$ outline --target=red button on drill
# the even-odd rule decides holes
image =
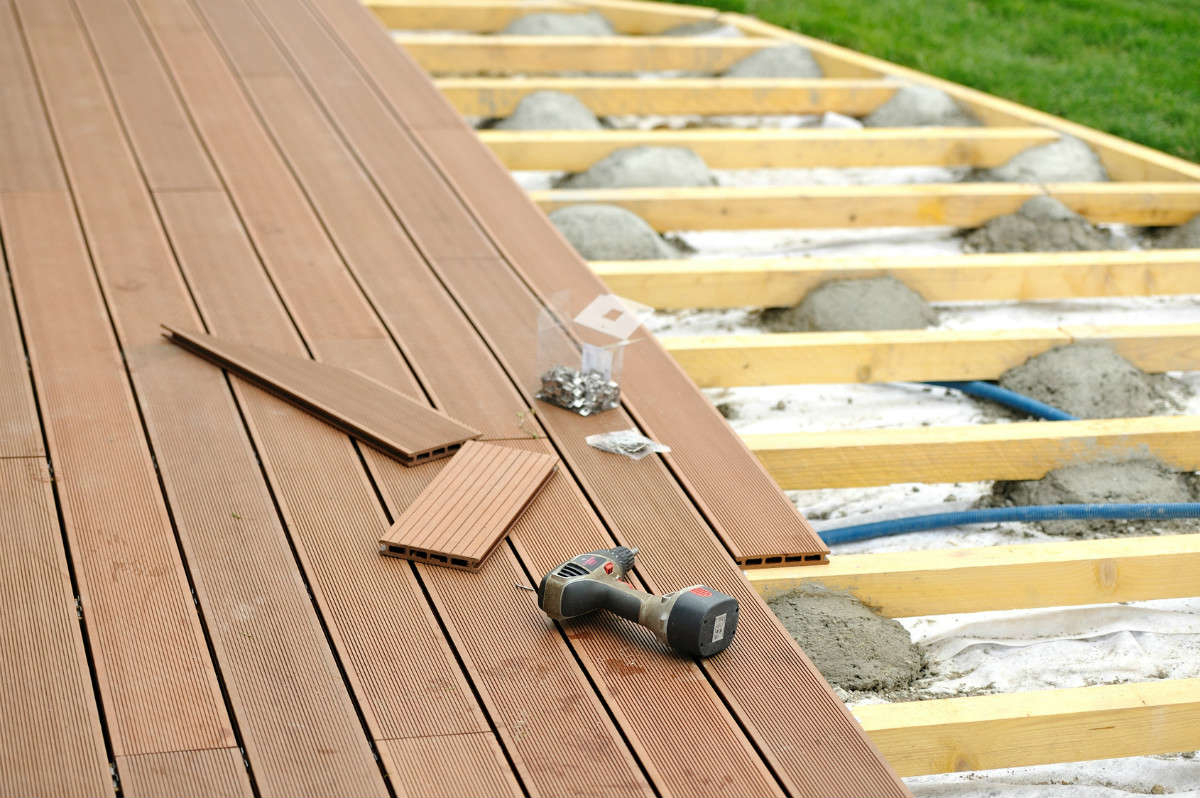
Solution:
[[[610,574],[613,572],[613,562],[605,562],[604,569],[605,573]]]

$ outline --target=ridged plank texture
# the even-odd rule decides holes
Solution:
[[[380,756],[387,770],[398,777],[403,783],[418,785],[407,794],[409,798],[517,798],[524,794],[512,773],[495,738],[489,734],[464,734],[438,737],[423,737],[379,742]],[[490,761],[493,767],[481,770],[468,769],[461,766],[464,761]],[[437,772],[440,778],[429,779],[430,772]]]
[[[41,459],[0,459],[0,503],[6,516],[0,541],[0,706],[0,734],[7,743],[0,751],[0,796],[51,795],[72,796],[113,795],[113,786],[68,573],[60,529],[56,518],[49,471]]]
[[[38,420],[31,390],[30,376],[13,303],[10,285],[2,253],[0,253],[0,460],[8,458],[44,458],[44,449],[40,424]]]
[[[193,798],[197,796],[216,798],[234,798],[252,793],[241,751],[236,748],[221,748],[198,751],[183,751],[133,756],[117,757],[117,767],[122,776],[123,795],[132,798]]]
[[[478,432],[410,398],[356,372],[200,333],[166,328],[166,337],[172,342],[301,408],[331,425],[383,451],[406,465],[412,465],[449,456],[466,440],[479,436]]]
[[[815,672],[799,653],[786,634],[762,604],[752,612],[752,627],[759,626],[749,637],[760,636],[763,649],[747,655],[741,671],[748,672],[746,665],[762,668],[768,660],[777,668],[780,660],[793,663],[792,679],[784,678],[785,683],[807,696],[803,703],[818,709],[813,713],[831,725],[825,733],[813,733],[805,745],[797,746],[790,719],[779,713],[775,697],[769,698],[760,690],[762,674],[753,682],[727,679],[736,675],[714,667],[716,678],[730,682],[737,700],[745,700],[752,708],[755,723],[767,731],[776,753],[787,757],[788,775],[794,779],[792,784],[813,794],[833,794],[873,791],[883,794],[905,794],[903,789]],[[497,285],[505,282],[504,274],[477,259],[434,258],[435,265],[447,262],[458,264],[466,275],[462,282],[472,282],[471,290],[477,293],[483,285],[489,293],[488,308],[502,308],[501,313],[510,311],[507,295],[502,302],[496,291]],[[369,146],[371,138],[347,133],[376,177],[381,189],[408,224],[419,244],[423,244],[418,221],[408,222],[397,184],[390,184],[383,170],[375,171],[375,149]],[[713,545],[707,529],[699,536],[689,536],[702,548],[709,545],[708,559],[719,573],[723,569],[733,590],[745,597],[744,603],[757,601],[732,566]],[[333,111],[334,119],[344,118],[336,110],[338,97],[329,92],[322,93],[317,69],[312,66],[306,71],[316,90]],[[481,322],[483,315],[474,318],[494,346],[506,333],[501,324]],[[640,486],[624,485],[620,504],[629,507],[629,495],[645,496],[648,491],[643,481]],[[838,751],[843,745],[856,752],[857,773],[846,773],[844,767],[845,751]],[[322,9],[337,18],[339,13],[349,16],[354,12],[332,1],[320,4]],[[277,26],[301,24],[294,18],[285,20],[279,12],[271,16]],[[676,505],[685,509],[674,517],[685,519],[692,518],[685,498],[679,498]],[[674,571],[678,574],[694,572],[699,559],[691,563],[683,562]],[[659,489],[653,498],[645,498],[646,505],[655,507],[656,523],[662,511],[658,501]],[[366,46],[357,38],[350,44],[355,53],[362,53]],[[583,429],[572,426],[570,438],[577,441]],[[606,478],[611,479],[616,470],[610,460]],[[452,211],[453,202],[448,205],[439,201],[439,207]],[[543,418],[553,414],[553,409],[538,412]],[[666,550],[680,546],[664,541]],[[339,84],[343,98],[347,93],[343,82]],[[503,354],[507,356],[515,350],[508,345]],[[512,354],[514,359],[527,358],[525,354]],[[391,148],[391,158],[398,159],[396,149]],[[545,221],[536,216],[537,224],[545,225]],[[459,300],[468,292],[459,289]],[[409,83],[419,81],[419,72]],[[434,201],[429,198],[423,198],[428,205]],[[662,496],[672,496],[670,488]],[[518,304],[517,316],[524,309]],[[522,370],[516,369],[509,373],[520,374]],[[527,298],[524,304],[528,307],[532,300]],[[515,530],[512,539],[518,542]]]
[[[389,303],[386,322],[427,374],[437,376],[427,388],[429,394],[444,397],[450,412],[485,430],[493,423],[514,427],[513,416],[524,406],[480,344],[466,345],[475,336],[426,272],[405,263],[404,292],[393,289],[395,266],[374,253],[383,253],[396,222],[366,184],[351,178],[354,162],[341,169],[320,169],[341,150],[337,142],[315,137],[324,126],[314,123],[309,139],[289,131],[308,130],[295,106],[281,104],[286,95],[273,80],[266,117],[307,186],[330,187],[326,193],[313,188],[312,195],[340,246],[363,257],[348,259],[374,304]],[[610,706],[622,716],[627,734],[660,787],[677,793],[772,794],[777,790],[747,742],[733,724],[693,664],[658,656],[653,639],[627,624],[620,635],[580,635],[573,641],[597,680],[611,697]],[[558,475],[515,526],[520,529],[537,518],[538,567],[550,568],[582,550],[611,544],[588,511],[576,485]],[[401,469],[391,465],[380,482],[395,505],[403,507],[415,498],[419,489]],[[696,720],[698,712],[710,734],[700,744],[693,738],[664,737],[659,730]],[[254,23],[214,21],[219,37],[245,35]],[[424,353],[436,354],[448,339],[459,343],[459,353],[454,360],[426,358]],[[722,758],[728,766],[717,775],[700,763]],[[250,80],[253,97],[261,99],[265,82]],[[498,582],[497,597],[515,593],[510,584]],[[711,757],[696,756],[696,745],[712,746]],[[654,688],[657,683],[672,683],[670,695]],[[360,200],[353,206],[345,201],[356,191]],[[363,217],[374,223],[363,225],[363,240],[358,240]]]
[[[258,784],[270,793],[342,794],[382,794],[387,791],[305,586],[295,578],[295,560],[227,383],[218,371],[163,343],[156,328],[164,317],[197,326],[197,315],[113,110],[105,103],[89,103],[86,98],[103,97],[104,87],[87,54],[66,2],[50,2],[43,9],[57,7],[63,31],[75,28],[78,47],[71,50],[58,79],[46,82],[46,92],[96,268],[130,368],[157,461],[226,688]],[[139,51],[151,55],[136,19],[121,2],[88,3],[86,20],[102,17],[95,40],[102,57],[119,49],[127,66]],[[113,84],[134,92],[126,74],[117,73]],[[148,75],[155,63],[140,62]]]
[[[557,467],[557,458],[498,445],[469,441],[450,461],[380,539],[380,553],[440,565],[475,570],[495,547],[516,518],[522,513]]]

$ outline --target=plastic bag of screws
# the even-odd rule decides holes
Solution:
[[[541,377],[541,390],[535,395],[538,399],[584,416],[618,407],[620,398],[619,384],[597,371],[582,372],[567,366],[559,365],[546,370]]]
[[[587,436],[585,440],[588,445],[606,452],[623,455],[635,460],[639,460],[651,454],[661,452],[671,452],[670,447],[659,443],[643,435],[636,429],[632,429],[614,431]]]

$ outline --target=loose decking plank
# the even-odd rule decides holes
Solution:
[[[683,566],[677,571],[663,571],[660,564],[646,569],[651,573],[657,572],[657,579],[667,573],[669,580],[693,576],[698,569],[709,576],[723,570],[728,576],[728,589],[745,596],[743,607],[749,607],[750,639],[766,637],[768,648],[778,644],[770,658],[774,664],[784,663],[785,670],[797,666],[811,668],[800,658],[796,649],[767,611],[747,589],[737,573],[703,527],[693,526],[691,531],[686,529],[688,524],[697,525],[697,518],[673,485],[674,494],[668,491],[662,497],[657,490],[646,500],[662,510],[660,523],[671,526],[676,535],[656,530],[649,534],[664,535],[663,558],[673,559],[671,547],[687,549],[686,553],[679,556]],[[846,782],[856,783],[858,792],[892,793],[903,794],[903,789],[887,773],[886,767],[849,725],[845,727],[850,737],[831,744],[828,738],[820,739],[810,738],[798,743],[793,729],[788,725],[789,746],[771,747],[764,753],[776,763],[783,758],[786,770],[783,779],[790,789],[826,794],[832,792],[853,791],[856,787],[845,787]],[[719,683],[728,684],[733,703],[744,708],[746,704],[755,705],[746,714],[739,714],[744,723],[749,716],[758,727],[755,733],[761,745],[763,728],[771,725],[770,710],[765,710],[765,696],[749,685],[754,681],[746,676],[756,667],[754,657],[748,654],[739,660],[734,655],[727,659],[720,657],[705,663],[706,672]],[[465,269],[471,280],[481,284],[481,278],[487,276],[486,290],[491,291],[498,287],[505,289],[503,296],[491,295],[490,304],[505,313],[521,314],[536,304],[528,295],[514,309],[508,299],[513,283],[511,276],[500,270],[487,267],[503,265],[503,261],[480,262],[476,259],[435,258],[436,264],[457,264]],[[615,484],[622,480],[613,480],[614,484],[608,486],[609,492],[598,505],[613,528],[629,527],[628,518],[618,518],[615,524],[610,513],[616,504],[629,506],[628,496],[635,494],[644,495],[648,492],[640,479],[634,488],[633,483]],[[847,744],[855,753],[851,758],[864,769],[850,774],[825,772],[822,758],[830,752],[826,746],[835,747],[839,744]],[[510,334],[505,331],[497,335],[495,324],[485,324],[484,328],[493,347],[505,349],[505,362],[511,362],[512,349],[503,338]],[[843,710],[834,700],[831,706],[824,703],[818,679],[812,686],[816,689],[807,694],[813,705],[831,709],[838,718]],[[374,167],[373,147],[365,147],[364,138],[348,133],[361,154],[378,179],[379,173]],[[335,3],[322,3],[321,9],[336,20],[355,13],[349,6],[341,6]],[[380,178],[380,186],[394,206],[402,205],[396,185],[388,185]],[[583,465],[587,455],[573,451],[567,457],[580,474],[578,467]],[[777,726],[764,736],[771,741],[782,740],[783,726]],[[586,424],[600,419],[583,419],[585,426],[571,426],[571,437],[586,433]],[[552,437],[560,446],[569,447],[561,433],[556,434],[552,428]],[[276,25],[283,25],[288,21],[283,14],[276,12],[273,16]],[[462,302],[461,281],[456,277],[454,288],[456,297]],[[825,718],[818,716],[809,723],[827,728]],[[791,689],[803,690],[786,676],[782,681]],[[611,473],[612,460],[601,466],[607,477]],[[307,70],[310,79],[316,81],[318,70],[311,67]],[[556,413],[551,409],[538,415],[550,420]],[[326,103],[334,103],[334,97],[324,92],[322,98]],[[698,545],[699,558],[689,558],[693,548]],[[842,780],[840,786],[831,789],[829,780]],[[759,624],[767,624],[770,629],[763,636],[764,628],[752,629]],[[619,502],[614,502],[613,492],[623,492]],[[838,757],[838,770],[844,765],[845,755]],[[420,229],[410,225],[420,242]],[[743,644],[742,651],[747,651],[756,644]],[[606,456],[595,450],[590,450],[591,456]],[[358,38],[351,43],[358,53]],[[519,539],[514,531],[514,541],[520,549]],[[798,766],[802,760],[807,760],[807,768]],[[561,411],[558,415],[579,418]],[[472,314],[478,324],[479,318],[471,307]],[[598,494],[589,490],[594,500]],[[676,523],[682,523],[683,527],[675,529]],[[652,469],[658,466],[653,463],[647,463]],[[672,541],[669,545],[664,542],[667,537]],[[743,623],[748,614],[744,608]],[[581,477],[586,485],[588,479]]]
[[[92,62],[86,58],[86,43],[66,3],[44,3],[41,14],[57,9],[58,30],[71,35],[62,70],[45,79],[45,90],[95,265],[134,381],[176,527],[210,631],[211,640],[259,787],[278,792],[383,794],[386,790],[304,584],[295,579],[295,559],[225,379],[216,371],[160,345],[156,325],[164,318],[199,324],[146,189]],[[102,18],[95,41],[102,58],[120,51],[122,68],[145,78],[155,63],[135,17],[122,2],[88,4],[84,19]],[[131,84],[117,71],[114,83],[157,104],[164,95]],[[185,792],[193,787],[183,770],[175,790]],[[162,779],[149,788],[123,776],[132,789],[157,790]],[[165,157],[171,151],[160,142],[154,157]],[[294,694],[288,702],[277,701],[280,694]]]
[[[633,114],[811,114],[832,111],[851,116],[863,116],[878,108],[896,92],[897,84],[872,79],[820,79],[774,78],[770,79],[682,78],[647,80],[636,78],[514,78],[441,78],[435,84],[461,115],[481,117],[504,117],[510,115],[524,96],[537,91],[558,91],[573,95],[599,116]]]
[[[523,512],[557,467],[557,460],[551,456],[477,442],[468,442],[378,541],[381,554],[474,570],[500,542],[512,522]]]
[[[672,146],[690,148],[711,168],[722,168],[881,167],[915,165],[968,165],[983,168],[1001,165],[1023,150],[1058,140],[1054,131],[1032,128],[734,129],[535,131],[480,130],[478,136],[509,169],[582,171],[618,149],[636,146]]]
[[[301,358],[291,357],[253,346],[189,331],[180,331],[167,327],[166,335],[169,340],[299,407],[354,437],[363,440],[407,465],[450,456],[464,441],[480,436],[478,432],[401,394],[355,372]]]
[[[392,329],[403,328],[407,333],[398,336],[407,349],[420,345],[416,363],[429,363],[441,373],[430,394],[443,397],[456,416],[472,419],[482,430],[519,431],[513,415],[525,404],[501,399],[510,391],[503,376],[474,333],[428,273],[415,261],[417,255],[388,211],[326,124],[310,98],[273,80],[251,78],[246,81],[306,185],[335,238],[360,277],[367,270],[378,276],[369,290],[374,304],[393,298],[407,302],[403,316],[393,318]],[[648,638],[635,633],[632,637],[587,636],[574,641],[594,679],[606,689],[608,705],[624,719],[633,744],[654,754],[644,760],[655,781],[681,791],[774,793],[771,779],[692,664],[651,656],[634,669],[613,666],[645,657]],[[585,548],[610,544],[570,479],[555,476],[513,531],[510,539],[537,541],[537,567],[551,567]],[[484,564],[485,586],[443,569],[422,569],[425,579],[457,629],[483,634],[477,611],[451,598],[495,587],[497,597],[513,593],[512,582],[519,578],[503,549]],[[572,755],[552,763],[530,755],[527,746],[537,745],[542,729],[527,707],[498,701],[502,733],[518,753],[516,763],[530,783],[560,790],[574,782],[564,767],[581,756],[572,735]],[[522,629],[537,617],[532,653],[520,657],[532,670],[550,675],[544,637],[552,628],[523,593],[499,605],[505,614],[517,612],[511,623]],[[710,732],[701,743],[729,768],[723,781],[697,765],[695,741],[661,736],[657,730],[678,726],[683,711],[700,714]],[[401,473],[392,463],[377,464],[380,483],[395,508],[409,505],[423,485],[416,477],[437,464]],[[503,682],[496,680],[495,651],[474,646],[463,652],[487,681],[481,689],[502,698]],[[222,36],[245,36],[256,27],[252,19],[223,16],[212,21]],[[675,685],[681,702],[664,702],[639,674],[648,672]],[[395,274],[396,252],[407,250],[406,264],[404,290],[398,290]],[[456,359],[438,358],[448,340],[459,341]],[[444,323],[457,318],[456,325],[446,330]],[[336,154],[338,168],[329,167]]]
[[[214,798],[230,798],[251,793],[241,750],[237,748],[219,748],[197,751],[181,751],[117,757],[116,765],[122,776],[123,795],[132,798],[193,798],[197,796],[210,796]]]
[[[865,186],[744,187],[563,189],[530,192],[545,213],[580,202],[618,205],[638,215],[657,230],[766,229],[951,225],[959,227],[977,227],[998,216],[1016,212],[1027,199],[1047,194],[1093,222],[1118,222],[1137,225],[1178,225],[1200,213],[1200,184],[1189,182],[1143,183],[972,183]]]
[[[1200,293],[1200,250],[1182,250],[948,255],[915,257],[901,256],[722,259],[678,261],[593,261],[588,264],[613,292],[659,309],[667,309],[796,305],[810,291],[826,281],[891,276],[907,285],[931,303],[979,300],[1027,300],[1091,297],[1163,295]]]
[[[165,26],[154,29],[213,155],[274,279],[319,359],[355,362],[357,368],[396,387],[418,390],[390,344],[378,345],[385,333],[369,321],[371,315],[274,151],[264,147],[265,138],[252,126],[239,128],[254,135],[235,139],[224,133],[231,117],[253,117],[208,42],[179,36],[175,28]],[[560,637],[547,640],[528,626],[528,603],[509,601],[496,610],[494,596],[506,596],[515,580],[524,578],[510,559],[493,557],[466,583],[440,591],[435,581],[450,572],[431,568],[421,576],[466,661],[483,658],[475,684],[493,716],[523,779],[536,778],[539,784],[563,783],[555,763],[555,739],[579,751],[587,750],[613,790],[640,794],[647,789],[639,771]],[[410,566],[378,557],[374,541],[379,525],[365,527],[372,543],[362,551],[377,562],[366,570],[372,574],[412,574]],[[230,294],[217,300],[240,307],[243,317],[259,315],[261,310]],[[417,488],[433,475],[437,463],[407,471]],[[368,451],[367,459],[374,471],[399,466]],[[286,257],[300,241],[308,255],[301,265],[290,263]],[[438,718],[436,701],[416,701],[422,716]],[[386,695],[400,722],[413,707]],[[267,222],[273,218],[285,223],[290,240],[283,240]],[[531,729],[513,731],[510,722],[524,715]],[[287,325],[281,311],[260,322]],[[475,621],[471,624],[450,622],[451,611]],[[543,695],[544,703],[530,710],[528,696]],[[509,630],[509,634],[497,640],[493,622]],[[346,337],[346,328],[362,330],[357,340]],[[557,709],[563,705],[575,708],[567,719]],[[386,616],[378,622],[380,631],[391,628]],[[321,579],[321,587],[346,591]],[[271,194],[262,193],[262,185],[272,185]]]
[[[427,71],[434,74],[552,74],[558,72],[606,72],[685,71],[691,73],[720,73],[762,48],[777,44],[773,39],[735,38],[692,39],[679,37],[523,36],[507,35],[475,36],[456,34],[395,34],[392,39],[403,48]]]

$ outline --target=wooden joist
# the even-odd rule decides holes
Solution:
[[[617,205],[636,213],[657,230],[837,228],[945,225],[967,228],[977,227],[997,216],[1014,213],[1027,199],[1047,193],[1093,222],[1119,222],[1138,225],[1178,225],[1200,213],[1200,183],[1168,182],[1164,183],[1063,183],[1059,184],[977,183],[859,186],[634,188],[577,190],[565,189],[530,192],[533,198],[546,213],[571,204],[598,203]]]
[[[675,71],[721,73],[759,49],[775,44],[774,40],[750,38],[723,38],[695,39],[680,37],[504,36],[470,36],[447,34],[397,34],[392,37],[427,71],[433,74],[551,74],[559,72],[620,72]]]
[[[1200,679],[1181,679],[1156,682],[1097,686],[888,704],[860,705],[851,711],[900,776],[906,776],[1189,751],[1200,747]]]
[[[1123,181],[1185,181],[1200,180],[1200,166],[1156,150],[1041,111],[843,47],[784,29],[743,14],[729,13],[720,16],[721,21],[739,28],[747,35],[773,37],[807,47],[822,66],[826,75],[882,75],[901,79],[906,83],[931,86],[943,90],[971,111],[986,125],[1030,125],[1043,126],[1081,139],[1096,152],[1112,179]]]
[[[747,570],[745,576],[764,599],[776,596],[805,583],[816,582],[832,589],[849,591],[887,618],[1080,605],[1200,596],[1200,534],[1177,535],[897,552],[837,555],[826,564]]]
[[[964,128],[764,129],[610,130],[586,131],[526,131],[480,130],[481,138],[509,169],[582,171],[619,148],[638,146],[671,146],[691,149],[712,168],[730,169],[751,168],[881,167],[916,165],[993,167],[1004,163],[1025,149],[1055,141],[1058,137],[1055,132],[1036,128]]]
[[[900,330],[668,337],[660,340],[700,387],[827,383],[995,379],[1034,356],[1070,343],[1104,343],[1148,373],[1200,369],[1200,324],[1105,326],[1075,325],[1051,328],[987,330]]]
[[[1200,470],[1200,416],[1168,416],[1122,419],[1043,422],[871,430],[817,431],[768,435],[743,435],[744,440],[784,490],[881,485],[912,482],[941,483],[998,479],[1011,480],[1038,479],[1054,468],[1080,463],[1154,456],[1179,471]]]
[[[1033,300],[1067,298],[1163,295],[1200,293],[1200,250],[1135,251],[990,254],[939,256],[891,256],[677,260],[669,261],[600,261],[589,264],[613,292],[659,309],[759,307],[796,305],[810,290],[827,281],[890,276],[902,282],[932,303],[984,300]]]
[[[485,33],[500,31],[512,21],[528,14],[549,12],[556,13],[586,13],[593,10],[588,4],[551,0],[440,0],[370,0],[366,5],[386,27],[401,30],[455,30]],[[704,20],[716,20],[719,14],[715,10],[686,6],[662,4],[663,8],[640,8],[631,3],[606,4],[598,9],[620,34],[653,35],[677,25]]]
[[[571,93],[598,115],[644,114],[657,115],[686,114],[810,114],[833,111],[852,116],[867,114],[888,100],[896,90],[898,84],[866,79],[753,79],[681,78],[666,80],[643,80],[635,78],[548,78],[521,79],[485,78],[444,78],[435,82],[446,97],[462,114],[470,116],[501,117],[510,115],[524,95],[539,91],[551,90]]]

